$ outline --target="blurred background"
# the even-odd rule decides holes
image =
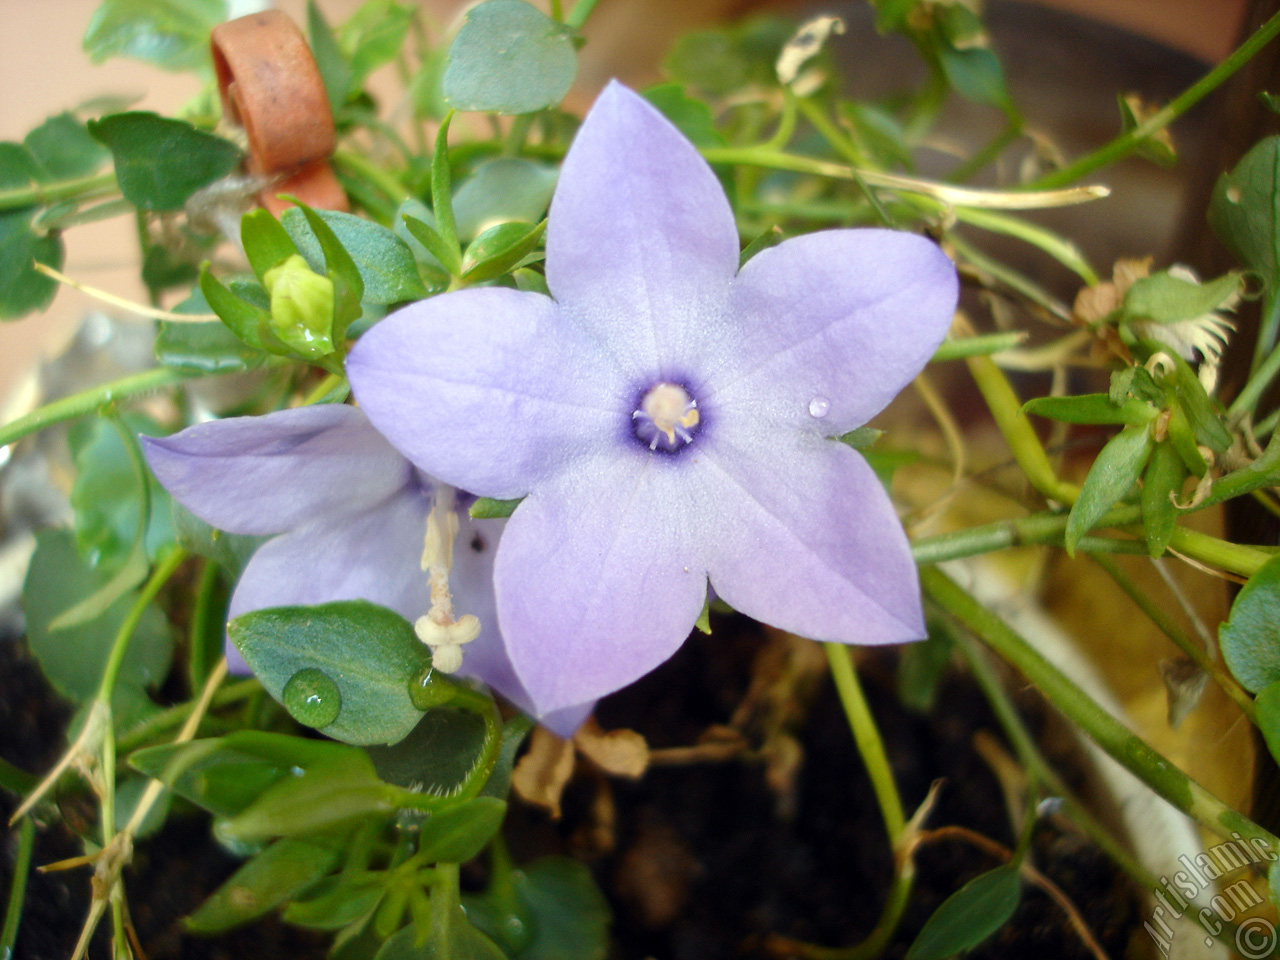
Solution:
[[[0,13],[6,26],[0,41],[0,140],[18,140],[46,117],[105,93],[138,97],[136,108],[172,112],[198,91],[197,81],[191,76],[169,74],[149,66],[119,59],[93,66],[83,54],[80,41],[98,0],[0,0]],[[780,0],[605,0],[593,14],[574,98],[582,105],[612,75],[637,86],[659,79],[661,59],[675,36],[703,25],[736,19],[764,10],[802,17],[835,7],[851,8],[866,4],[830,4]],[[987,7],[994,20],[1017,22],[1020,6],[1058,8],[1151,38],[1176,52],[1169,67],[1136,62],[1127,66],[1132,74],[1167,71],[1175,91],[1191,60],[1212,63],[1229,53],[1241,28],[1248,0],[991,0]],[[38,359],[58,353],[94,302],[81,293],[63,287],[49,313],[0,325],[0,422],[7,421],[31,402],[22,389]],[[71,230],[65,272],[77,279],[132,299],[143,299],[134,259],[133,223],[126,217]],[[1094,64],[1047,61],[1039,86],[1067,95],[1094,71]],[[422,5],[445,33],[469,4],[456,0],[424,0]],[[856,44],[875,40],[853,32],[836,46],[856,81],[861,54]],[[342,22],[359,4],[359,0],[320,0],[331,22]],[[1044,19],[1026,11],[1032,50],[1046,28]],[[303,22],[304,0],[283,0],[277,5]],[[887,68],[896,54],[912,60],[909,49],[893,48]],[[245,13],[262,2],[235,0]],[[887,69],[882,50],[874,60],[876,70]],[[1105,66],[1124,71],[1124,63]],[[1110,135],[1104,128],[1097,143]]]

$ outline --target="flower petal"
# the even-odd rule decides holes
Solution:
[[[731,291],[732,312],[743,325],[736,364],[718,369],[706,384],[705,404],[744,415],[754,422],[796,425],[828,437],[851,430],[873,417],[922,369],[947,332],[957,302],[958,282],[953,264],[933,242],[906,232],[872,229],[826,231],[792,238],[753,257],[743,268]]]
[[[701,518],[705,513],[694,490],[681,483],[684,473],[674,469],[674,458],[599,457],[587,469],[553,479],[525,500],[511,517],[499,547],[495,571],[495,588],[501,629],[514,667],[540,715],[583,704],[629,684],[671,656],[686,639],[706,598],[706,578],[701,556]]]
[[[358,409],[340,405],[318,405],[253,417],[232,418],[194,425],[173,436],[161,438],[141,437],[147,459],[158,480],[178,501],[202,519],[220,529],[243,534],[272,534],[292,529],[316,517],[330,518],[378,504],[409,482],[413,467],[376,431]]]
[[[699,462],[703,481],[716,491],[720,509],[713,528],[705,534],[711,550],[708,563],[712,589],[732,607],[762,622],[817,640],[865,644],[902,642],[922,638],[925,634],[917,572],[905,533],[879,480],[859,454],[839,442],[801,435],[783,447],[774,444],[767,458],[720,443],[704,450]],[[775,465],[786,463],[786,483],[780,483]]]
[[[427,473],[480,496],[511,498],[526,495],[541,479],[631,425],[625,420],[629,389],[597,348],[560,319],[555,303],[545,296],[500,288],[483,288],[455,292],[411,305],[380,322],[360,339],[348,357],[347,370],[355,395],[375,426],[401,451]]]
[[[602,341],[629,376],[684,376],[692,345],[710,340],[723,322],[724,297],[738,265],[739,243],[733,214],[718,180],[690,142],[647,101],[614,81],[604,90],[588,114],[565,159],[548,218],[546,272],[549,289],[568,315]]]

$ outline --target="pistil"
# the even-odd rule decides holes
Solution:
[[[670,453],[692,442],[701,418],[697,403],[683,386],[665,381],[656,384],[647,391],[641,401],[638,409],[632,413],[637,438],[648,445],[651,451],[662,449]]]

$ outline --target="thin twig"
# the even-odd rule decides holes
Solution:
[[[218,315],[211,313],[182,314],[143,305],[73,279],[53,268],[37,261],[33,263],[34,269],[58,282],[84,293],[94,298],[146,318],[176,322],[205,322],[219,320]]]

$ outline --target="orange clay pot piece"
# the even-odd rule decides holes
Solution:
[[[332,112],[318,67],[303,35],[288,16],[274,9],[232,20],[214,28],[211,38],[212,54],[225,116],[245,129],[249,148],[248,170],[255,175],[280,177],[259,196],[262,203],[276,215],[289,204],[276,198],[279,193],[293,194],[312,207],[346,210],[347,199],[327,160],[335,148],[336,136]]]

